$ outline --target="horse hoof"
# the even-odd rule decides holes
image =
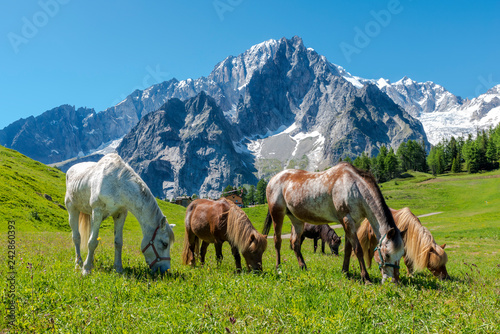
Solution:
[[[82,269],[82,274],[83,276],[87,276],[91,274],[91,270],[88,270],[84,269],[83,271]]]
[[[120,274],[124,273],[123,272],[123,268],[121,267],[115,267],[115,271]]]
[[[369,280],[365,280],[364,283],[365,285],[370,286],[368,285],[373,285],[373,283]]]

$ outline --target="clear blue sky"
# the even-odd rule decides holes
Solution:
[[[457,95],[471,98],[500,82],[500,1],[426,1],[410,0],[390,1],[204,0],[96,1],[61,0],[20,1],[2,1],[0,15],[0,129],[20,118],[38,114],[62,104],[90,107],[100,111],[117,103],[136,88],[143,88],[174,77],[178,79],[195,78],[208,75],[216,63],[231,55],[236,55],[265,40],[297,35],[303,38],[305,44],[355,75],[367,78],[387,78],[394,82],[406,75],[417,81],[434,81]],[[341,46],[355,47],[356,52],[346,55]],[[369,32],[368,40],[357,36],[359,31]]]

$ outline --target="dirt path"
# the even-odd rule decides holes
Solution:
[[[497,175],[474,176],[459,178],[453,178],[449,179],[445,178],[434,178],[419,183],[421,184],[433,183],[440,182],[461,181],[475,180],[480,179],[499,178],[500,178],[500,174],[495,174]]]
[[[417,216],[418,218],[430,216],[440,214],[444,212],[432,212],[434,213],[430,213]]]
[[[430,216],[440,214],[444,212],[432,212],[434,213],[430,213],[417,216],[418,218]],[[290,239],[291,235],[292,234],[282,234],[282,239]],[[338,225],[329,226],[334,229],[341,228],[342,228],[342,225],[338,224]],[[268,235],[268,239],[271,239],[275,237],[272,235]]]

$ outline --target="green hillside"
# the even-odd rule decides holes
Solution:
[[[17,228],[21,230],[60,230],[69,229],[67,221],[67,215],[64,205],[65,181],[65,174],[60,171],[33,160],[15,151],[0,146],[0,217],[1,221],[15,220]]]
[[[16,228],[20,231],[69,231],[68,216],[64,206],[65,184],[65,174],[55,168],[50,167],[29,158],[13,150],[0,146],[0,221],[5,222],[12,220],[16,220]],[[158,200],[160,207],[171,223],[176,224],[174,231],[183,233],[182,228],[185,210],[183,207]],[[139,230],[139,224],[133,215],[129,214],[125,226],[125,230]],[[101,226],[105,229],[112,229],[112,221],[110,217]]]

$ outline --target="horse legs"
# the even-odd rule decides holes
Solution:
[[[222,249],[222,245],[223,243],[219,241],[216,241],[214,245],[215,247],[217,263],[217,265],[220,265],[223,259]]]
[[[352,250],[352,246],[348,238],[346,236],[345,240],[344,253],[344,258],[342,270],[343,273],[348,273],[349,271],[350,258],[351,256]]]
[[[349,258],[351,254],[351,249],[348,249],[348,241],[350,248],[352,247],[358,259],[360,265],[361,271],[361,277],[365,283],[371,283],[365,264],[364,259],[363,249],[362,249],[356,234],[356,228],[354,220],[353,220],[348,213],[343,220],[343,224],[346,234],[346,248],[343,267],[343,271],[347,273],[349,269]]]
[[[83,265],[82,275],[90,274],[92,267],[94,258],[94,254],[99,242],[97,239],[99,230],[103,217],[101,209],[96,208],[92,210],[91,226],[91,230],[90,237],[88,243],[88,252],[87,257]]]
[[[408,274],[411,278],[413,276],[414,270],[412,261],[406,258],[408,257],[404,256],[404,262],[407,268]]]
[[[70,209],[68,205],[69,221],[69,223],[72,230],[72,236],[75,247],[76,258],[75,261],[75,269],[80,269],[83,263],[83,261],[81,257],[80,248],[81,239],[79,231],[79,210],[76,210],[72,208]]]
[[[303,258],[301,251],[301,239],[304,228],[304,223],[293,216],[289,215],[291,216],[289,216],[292,222],[294,229],[292,230],[291,241],[290,241],[298,261],[301,268],[302,269],[307,269],[307,267]]]
[[[317,238],[313,238],[314,246],[314,253],[316,253],[318,245],[318,240]]]
[[[281,262],[280,257],[281,259],[280,253],[282,241],[281,235],[284,216],[284,213],[280,212],[277,212],[277,210],[270,210],[271,215],[273,223],[274,231],[274,241],[276,253],[276,268],[278,269],[280,265]]]
[[[241,271],[242,270],[241,263],[241,257],[238,248],[234,246],[231,246],[231,250],[234,258],[235,259],[236,269],[237,271]]]
[[[196,249],[199,242],[199,240],[197,236],[190,230],[185,230],[188,235],[187,240],[189,244],[188,248],[189,250],[187,263],[194,267],[196,266],[196,254],[197,250]]]
[[[324,255],[325,253],[325,241],[323,240],[321,240],[321,250]]]
[[[202,241],[202,243],[200,251],[200,261],[201,265],[204,265],[205,261],[205,257],[209,243],[205,241]]]
[[[115,256],[114,267],[117,273],[123,273],[122,258],[123,234],[123,229],[125,221],[127,215],[127,211],[119,213],[113,217],[114,221],[114,230]]]

